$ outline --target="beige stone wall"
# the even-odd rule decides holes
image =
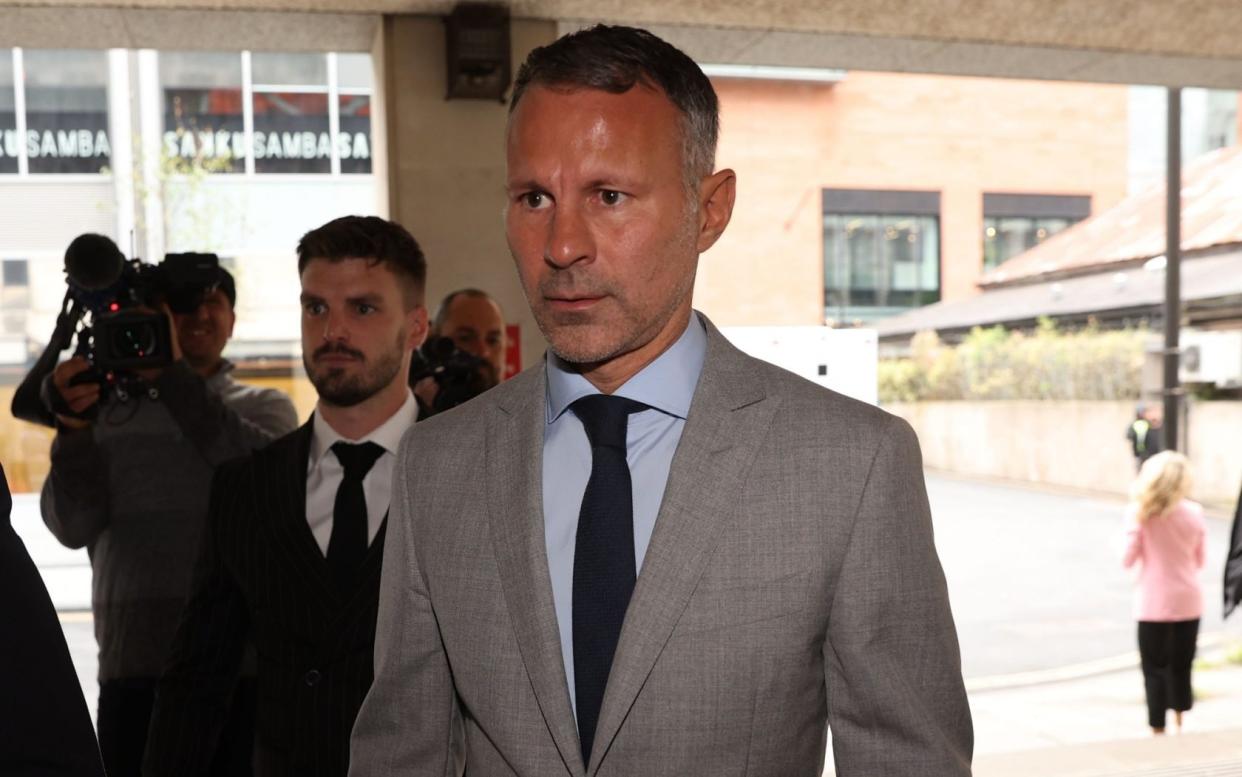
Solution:
[[[1188,451],[1194,465],[1195,475],[1199,485],[1198,492],[1227,504],[1236,501],[1242,488],[1242,402],[1193,402],[1189,412],[1188,437]]]
[[[474,100],[445,100],[446,75],[444,23],[437,17],[395,16],[386,18],[376,57],[387,63],[382,84],[387,96],[384,119],[387,130],[389,216],[406,226],[421,244],[428,258],[428,303],[432,310],[445,293],[464,286],[476,286],[493,294],[501,304],[508,322],[522,326],[523,367],[543,353],[543,341],[531,317],[507,248],[503,220],[505,168],[504,141],[507,106],[498,102]],[[515,21],[511,29],[514,73],[530,49],[554,40],[556,28],[553,22]]]
[[[1124,433],[1133,416],[1132,402],[1083,401],[1079,402],[991,401],[987,402],[934,402],[885,405],[885,409],[907,420],[919,435],[925,465],[931,469],[971,476],[992,477],[1122,495],[1127,493],[1134,474],[1133,457]],[[1196,475],[1195,497],[1215,506],[1231,506],[1237,501],[1242,471],[1242,402],[1195,403],[1189,411],[1188,447]]]

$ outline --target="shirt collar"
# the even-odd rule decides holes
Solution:
[[[681,419],[687,417],[707,350],[706,329],[695,312],[685,331],[671,347],[617,389],[614,395],[634,400]],[[588,380],[553,353],[549,352],[545,367],[547,379],[547,423],[554,423],[578,398],[600,393]]]
[[[316,467],[323,455],[338,441],[353,443],[372,442],[380,445],[387,452],[395,454],[404,433],[418,418],[418,410],[417,403],[412,393],[407,393],[406,399],[402,406],[382,424],[371,432],[358,440],[351,440],[341,435],[326,422],[319,412],[313,414],[313,431],[309,467]]]
[[[220,367],[211,375],[205,380],[209,388],[217,391],[222,387],[234,382],[231,374],[235,368],[235,365],[227,359],[222,359]]]

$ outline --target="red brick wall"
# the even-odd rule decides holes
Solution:
[[[733,221],[723,238],[701,261],[695,303],[720,324],[814,324],[823,322],[823,255],[821,190],[826,187],[941,191],[942,297],[949,300],[973,294],[982,263],[982,194],[988,192],[1091,195],[1094,213],[1115,204],[1126,193],[1127,103],[1125,87],[1007,80],[850,72],[836,85],[764,81],[716,80],[722,108],[722,131],[717,167],[731,167],[738,173],[738,196]]]

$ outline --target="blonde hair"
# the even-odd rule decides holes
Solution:
[[[1142,466],[1132,489],[1132,498],[1138,507],[1138,519],[1142,521],[1163,516],[1190,493],[1192,485],[1190,463],[1187,457],[1175,451],[1165,451],[1152,456]]]

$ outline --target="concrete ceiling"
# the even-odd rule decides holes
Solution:
[[[645,25],[672,39],[702,61],[1134,83],[1242,88],[1242,0],[836,0],[828,3],[799,0],[559,0],[512,0],[508,4],[514,17],[555,20],[568,27],[595,20]],[[236,21],[228,22],[235,34],[217,41],[208,18],[260,20],[260,29],[289,11],[303,17],[331,14],[332,23],[305,22],[327,34],[345,24],[360,41],[363,19],[389,13],[444,14],[455,4],[447,0],[20,0],[0,0],[0,45],[37,45],[29,41],[72,37],[73,17],[91,20],[95,32],[117,29],[196,39],[202,47],[241,47]],[[304,48],[277,34],[264,36],[269,48]],[[202,13],[221,11],[243,14],[239,16]],[[109,41],[94,45],[127,45]]]

